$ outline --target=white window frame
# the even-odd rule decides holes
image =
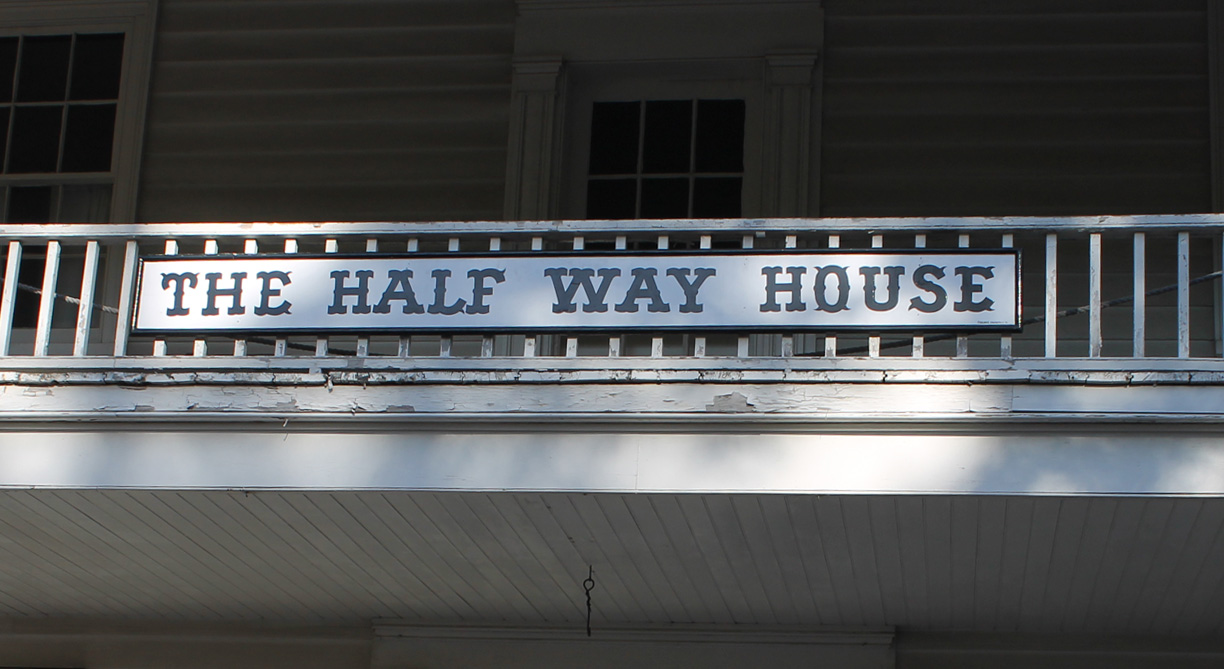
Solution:
[[[568,121],[562,139],[564,168],[561,178],[560,216],[564,218],[585,218],[593,106],[595,102],[712,99],[739,99],[745,102],[744,163],[741,199],[741,216],[748,217],[760,216],[761,142],[752,140],[762,134],[762,88],[758,73],[751,63],[732,64],[687,63],[669,66],[666,76],[661,76],[658,67],[651,67],[651,76],[642,76],[640,66],[596,66],[570,69],[565,114]]]
[[[583,217],[590,136],[590,106],[594,100],[745,99],[745,171],[742,216],[804,216],[819,211],[819,52],[823,42],[823,13],[818,3],[802,0],[517,0],[513,83],[504,215],[509,220]]]
[[[139,176],[153,47],[157,0],[20,0],[0,4],[0,36],[88,33],[124,33],[124,49],[109,178],[100,178],[96,175],[57,174],[53,175],[0,175],[3,185],[61,185],[111,183],[111,198],[108,222],[130,223],[135,221]]]

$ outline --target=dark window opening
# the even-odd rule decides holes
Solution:
[[[57,35],[55,36],[26,36],[22,38],[19,73],[17,79],[16,102],[32,102],[63,101],[66,94],[72,43],[72,35]]]
[[[52,207],[54,195],[54,186],[17,186],[9,189],[9,198],[6,218],[8,222],[21,223],[29,223],[46,222],[52,220]]]
[[[2,37],[0,41],[0,101],[8,102],[12,100],[19,38],[15,37]]]
[[[61,106],[23,106],[15,109],[12,125],[12,137],[8,168],[8,173],[47,173],[56,171],[59,149],[63,110]]]
[[[670,218],[734,218],[742,216],[745,102],[741,100],[662,100],[656,101],[598,102],[593,105],[586,217],[592,219]]]
[[[111,164],[125,39],[122,33],[29,35],[0,38],[0,172],[13,178],[0,177],[0,199],[4,222],[35,223],[57,221],[84,222],[106,220],[109,216]],[[96,175],[74,178],[71,186],[59,174]]]
[[[120,34],[89,34],[76,36],[72,68],[72,82],[69,99],[74,101],[91,100],[113,100],[118,98],[124,42],[124,36]]]
[[[642,172],[652,174],[686,172],[690,169],[693,106],[691,101],[649,101],[644,104],[644,126],[642,144]]]
[[[112,189],[110,183],[91,183],[87,184],[64,184],[14,185],[0,189],[0,196],[4,196],[4,205],[0,210],[3,214],[3,220],[12,223],[42,223],[51,222],[74,223],[93,223],[104,222],[109,219]]]
[[[23,257],[18,275],[18,284],[15,294],[13,318],[13,328],[31,328],[36,327],[41,296],[30,288],[40,288],[42,283],[45,265],[45,259],[41,257]]]
[[[121,69],[124,36],[120,34],[88,34],[84,35],[27,36],[0,40],[0,95],[5,103],[0,107],[13,121],[4,123],[6,140],[5,172],[11,174],[95,172],[109,172]]]
[[[640,102],[603,102],[594,104],[592,119],[592,138],[589,171],[590,175],[602,175],[636,173],[637,163],[640,117]]]
[[[103,105],[69,105],[67,113],[66,129],[63,143],[61,172],[104,172],[110,169],[116,108],[115,104]]]

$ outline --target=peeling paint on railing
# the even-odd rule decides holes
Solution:
[[[704,384],[708,386],[750,384],[796,386],[841,384],[862,385],[1048,385],[1140,387],[1162,385],[1193,386],[1224,386],[1224,372],[1148,371],[1143,372],[1068,370],[1058,371],[1022,369],[998,370],[749,370],[714,372],[708,370],[654,369],[624,370],[610,369],[503,369],[495,370],[372,371],[364,372],[337,370],[306,372],[274,371],[204,371],[200,372],[130,371],[66,371],[54,372],[0,371],[0,385],[31,388],[57,386],[116,386],[132,389],[179,386],[260,387],[277,388],[354,386],[363,389],[392,386],[595,385],[635,385]]]
[[[0,314],[0,370],[22,367],[18,360],[45,360],[70,376],[92,377],[72,361],[157,359],[159,366],[196,369],[223,376],[229,366],[236,381],[252,368],[391,369],[475,368],[474,383],[511,378],[478,371],[498,367],[522,371],[523,379],[546,379],[563,359],[625,383],[668,382],[672,361],[704,361],[703,382],[732,382],[741,369],[774,369],[793,382],[819,382],[821,370],[803,368],[810,360],[828,364],[828,371],[855,370],[862,361],[873,361],[881,374],[858,374],[862,383],[938,381],[993,382],[1016,360],[1044,360],[1055,365],[1046,373],[1006,377],[1026,383],[1130,383],[1097,371],[1080,381],[1074,366],[1089,358],[1120,368],[1140,361],[1152,367],[1149,383],[1169,383],[1171,369],[1194,374],[1223,354],[1218,256],[1224,234],[1224,215],[1160,216],[865,219],[780,219],[390,223],[164,223],[121,225],[0,225],[0,252],[4,253]],[[402,255],[433,250],[511,253],[521,250],[596,252],[601,248],[733,248],[765,249],[1020,248],[1025,269],[1026,328],[1015,335],[796,332],[777,334],[688,332],[575,336],[567,333],[446,335],[386,335],[156,338],[130,335],[135,262],[141,254],[232,254],[337,252]],[[461,377],[432,374],[413,382],[468,382]],[[555,376],[559,384],[582,374],[577,371]]]

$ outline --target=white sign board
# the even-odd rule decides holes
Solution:
[[[916,252],[809,252],[522,255],[445,255],[393,257],[159,257],[142,261],[135,329],[142,331],[317,331],[321,330],[442,331],[470,330],[497,331],[668,329],[703,330],[933,330],[1016,329],[1019,324],[1019,257],[1016,251]]]

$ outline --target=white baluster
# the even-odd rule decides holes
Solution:
[[[1102,241],[1100,233],[1091,233],[1089,239],[1089,357],[1095,358],[1101,356],[1102,350],[1101,309],[1101,281]]]
[[[1186,358],[1190,357],[1190,325],[1189,274],[1189,232],[1179,232],[1177,242],[1177,292],[1178,358]]]
[[[1053,358],[1057,356],[1057,314],[1058,310],[1057,277],[1058,238],[1056,233],[1048,233],[1046,237],[1045,272],[1046,293],[1045,298],[1045,348],[1044,353],[1046,358]]]
[[[1146,354],[1145,346],[1146,338],[1145,328],[1146,324],[1146,245],[1144,232],[1135,232],[1133,239],[1133,297],[1132,324],[1133,328],[1132,337],[1132,356],[1136,358],[1143,358]]]
[[[86,243],[86,251],[74,338],[73,355],[78,357],[85,356],[87,352],[90,327],[92,320],[99,254],[99,245],[97,241],[91,240]]]
[[[8,245],[3,291],[0,295],[0,356],[5,356],[9,354],[15,308],[17,285],[19,276],[22,247],[19,241],[10,241]]]
[[[116,330],[113,354],[116,358],[126,356],[129,340],[135,289],[136,273],[138,258],[138,241],[130,240],[125,243],[124,261],[121,280],[118,312],[116,320]]]

